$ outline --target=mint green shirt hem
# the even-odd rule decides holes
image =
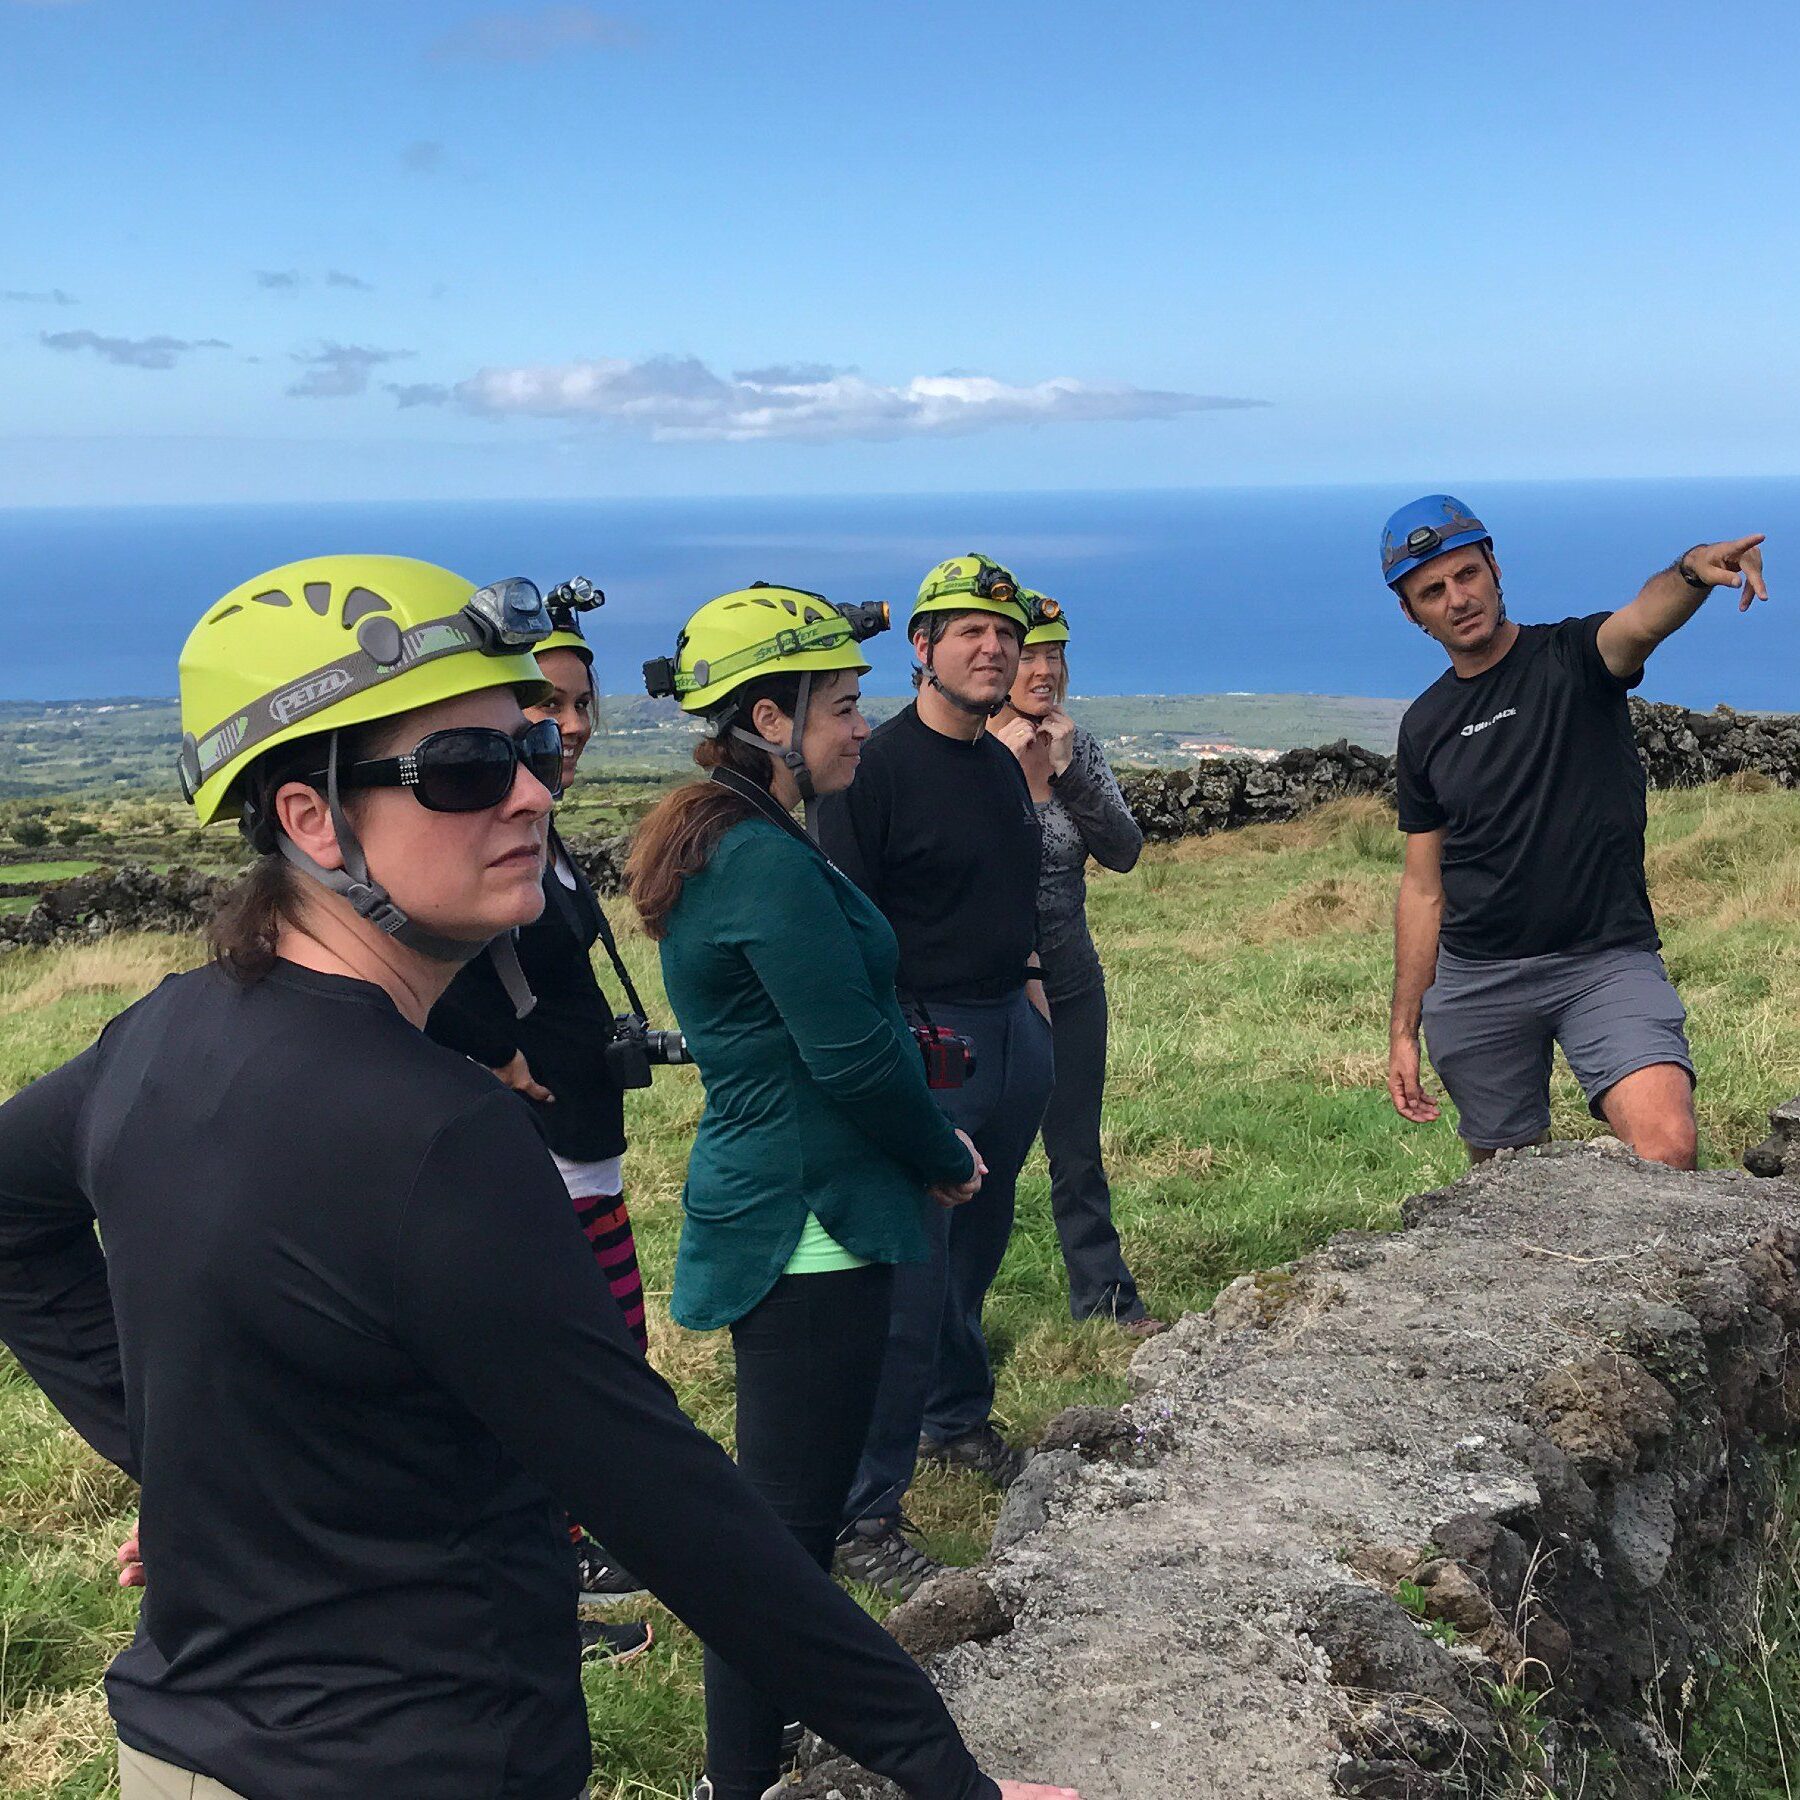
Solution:
[[[869,1266],[869,1260],[845,1248],[833,1238],[815,1214],[808,1211],[799,1241],[781,1273],[785,1275],[809,1275],[851,1270]]]

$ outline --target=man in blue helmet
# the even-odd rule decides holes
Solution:
[[[1695,547],[1649,579],[1628,606],[1554,624],[1518,624],[1507,617],[1493,541],[1485,526],[1455,497],[1437,493],[1399,509],[1382,532],[1382,573],[1408,619],[1445,647],[1451,666],[1407,711],[1400,729],[1397,782],[1400,829],[1408,835],[1396,920],[1395,976],[1390,1029],[1389,1091],[1397,1112],[1414,1123],[1435,1120],[1439,1109],[1421,1084],[1419,1040],[1422,1025],[1434,1066],[1459,1112],[1459,1129],[1473,1161],[1548,1137],[1552,1047],[1559,1042],[1595,1113],[1643,1159],[1695,1167],[1694,1072],[1683,1028],[1686,1014],[1663,966],[1644,874],[1645,781],[1626,702],[1652,650],[1689,620],[1717,585],[1741,589],[1740,611],[1766,596],[1759,535]]]

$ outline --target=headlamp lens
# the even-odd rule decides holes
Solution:
[[[551,632],[552,624],[546,603],[536,585],[525,577],[514,577],[486,585],[471,596],[464,609],[493,644],[506,649],[520,648],[539,642]]]

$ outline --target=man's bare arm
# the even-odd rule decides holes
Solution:
[[[1425,1123],[1437,1119],[1440,1109],[1422,1086],[1419,1041],[1422,1001],[1435,976],[1443,902],[1441,862],[1444,831],[1407,834],[1404,865],[1395,912],[1395,972],[1390,1024],[1389,1094],[1397,1112],[1412,1122]]]
[[[1698,546],[1648,580],[1632,602],[1612,614],[1600,627],[1596,645],[1611,674],[1623,681],[1639,673],[1651,652],[1692,617],[1716,585],[1742,589],[1739,611],[1747,611],[1754,599],[1768,599],[1761,554],[1762,534],[1743,539]]]

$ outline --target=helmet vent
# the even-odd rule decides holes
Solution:
[[[253,596],[254,603],[277,607],[288,607],[292,605],[291,597],[279,588],[262,592]],[[214,617],[225,616],[222,612]]]
[[[214,625],[242,610],[241,605],[235,603],[220,609],[211,615],[207,622]]]
[[[372,614],[392,611],[390,602],[365,587],[353,587],[343,604],[342,625],[347,630],[353,629],[362,620]]]
[[[318,616],[323,617],[327,614],[330,603],[331,588],[329,582],[309,582],[304,584],[303,593],[307,604]]]

